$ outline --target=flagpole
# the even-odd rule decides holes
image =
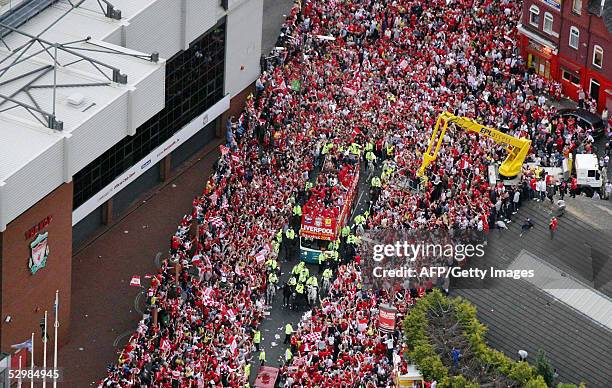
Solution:
[[[22,386],[22,378],[21,374],[22,366],[22,356],[23,355],[19,354],[18,369],[18,381],[17,388],[21,388]],[[21,353],[21,352],[22,351],[18,352]]]
[[[57,361],[58,355],[58,337],[59,319],[58,314],[59,316],[59,290],[56,290],[56,293],[54,309],[55,313],[54,312],[55,317],[54,328],[54,349],[53,372],[53,388],[57,388],[57,368],[58,368],[57,364],[58,360]]]
[[[43,344],[44,342],[43,359],[43,369],[46,369],[47,363],[47,330],[48,312],[49,311],[45,310],[44,319]],[[42,387],[46,388],[46,378],[43,378]]]
[[[35,334],[33,333],[32,332],[31,339],[31,368],[32,372],[30,386],[32,388],[34,388],[34,382],[33,378],[34,374],[34,341],[35,343],[34,338]]]

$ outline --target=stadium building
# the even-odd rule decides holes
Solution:
[[[1,351],[9,352],[11,345],[29,339],[32,332],[40,333],[39,322],[44,310],[52,311],[56,289],[62,294],[60,314],[60,338],[65,341],[69,330],[72,254],[73,247],[92,237],[101,226],[124,213],[141,194],[155,186],[185,161],[221,135],[228,115],[241,107],[260,71],[263,0],[0,0],[0,337]]]

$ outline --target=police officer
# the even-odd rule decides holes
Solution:
[[[298,278],[298,282],[303,283],[305,283],[307,280],[309,276],[309,272],[308,268],[304,267],[300,273]]]
[[[291,323],[287,323],[285,327],[285,338],[283,344],[290,344],[292,333],[293,335],[293,329]]]
[[[299,300],[301,304],[304,299],[304,287],[303,283],[299,282],[298,282],[296,286],[296,299],[295,303],[297,304],[298,299]],[[296,307],[298,306],[293,306]]]
[[[333,275],[333,271],[329,268],[327,268],[323,273],[322,277],[324,278],[322,279],[326,279],[330,281]]]
[[[278,283],[278,277],[275,272],[273,272],[268,276],[268,280],[270,284],[275,285]]]
[[[261,366],[265,366],[264,365],[266,361],[266,358],[265,351],[263,348],[260,352],[259,357],[259,361],[261,362]]]
[[[292,211],[293,213],[293,226],[295,227],[299,226],[301,222],[302,210],[302,209],[299,203],[296,203],[293,207]]]
[[[324,269],[327,263],[327,256],[326,252],[322,251],[321,251],[318,256],[319,272],[319,273],[323,272]]]
[[[351,230],[349,226],[347,225],[345,225],[341,230],[341,236],[345,241],[346,239],[346,237],[350,234]]]
[[[368,170],[373,171],[375,170],[376,157],[373,151],[369,150],[371,151],[367,151],[365,156],[368,166]]]
[[[374,176],[371,180],[371,187],[375,188],[379,188],[383,185],[382,184],[380,177],[376,176]]]
[[[355,226],[359,226],[365,224],[366,220],[366,219],[363,214],[359,214],[354,218],[354,222]]]
[[[372,203],[376,203],[380,194],[382,183],[380,177],[376,176],[374,176],[371,181],[371,201]]]
[[[256,329],[253,336],[253,343],[255,346],[257,351],[259,351],[261,340],[261,333],[260,331]]]
[[[266,261],[266,267],[268,272],[276,272],[278,268],[278,264],[276,260],[277,259],[271,258]]]
[[[309,277],[306,283],[307,287],[308,286],[318,287],[318,281],[316,277],[314,276],[310,276],[312,277]]]
[[[289,364],[291,361],[293,357],[292,353],[290,348],[287,348],[285,354],[285,360],[286,364]]]
[[[288,281],[288,285],[291,287],[292,287],[296,286],[297,282],[297,278],[295,276],[291,276]]]
[[[290,260],[291,260],[295,242],[296,235],[294,230],[292,229],[294,228],[288,228],[285,233],[285,259],[289,261]]]
[[[391,159],[393,155],[394,150],[394,146],[392,144],[388,144],[385,150],[386,152],[386,157],[387,159]]]

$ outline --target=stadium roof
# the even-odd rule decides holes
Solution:
[[[107,38],[122,32],[122,27],[128,24],[130,18],[157,0],[113,0],[112,13],[104,0],[59,0],[16,28],[4,19],[0,25],[8,34],[0,38],[0,231],[17,215],[9,204],[19,190],[6,194],[12,185],[16,188],[27,180],[17,177],[31,162],[47,153],[58,165],[60,182],[49,183],[46,193],[64,182],[69,182],[73,174],[122,138],[135,132],[136,128],[164,107],[165,61],[159,59],[157,53],[142,53],[104,42]],[[121,9],[121,21],[109,16],[117,16]]]

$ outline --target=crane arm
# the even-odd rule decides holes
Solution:
[[[509,154],[499,168],[499,173],[504,176],[511,177],[518,175],[520,172],[524,161],[530,148],[531,141],[527,139],[517,138],[494,129],[484,126],[469,118],[456,116],[448,112],[445,112],[439,115],[427,148],[426,152],[423,156],[423,162],[418,172],[419,177],[423,175],[425,170],[431,162],[436,159],[449,123],[453,123],[460,127],[469,131],[474,132],[493,139],[496,143],[506,145]]]

